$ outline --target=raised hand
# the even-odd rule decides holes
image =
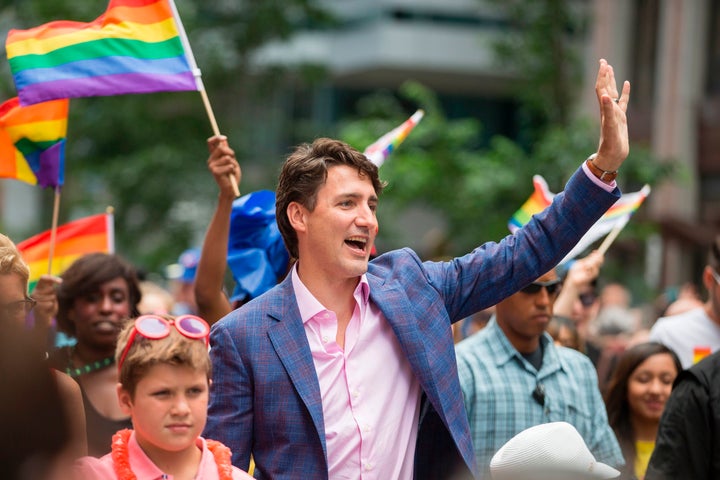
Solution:
[[[595,88],[600,108],[601,126],[599,148],[594,162],[596,166],[603,170],[610,171],[618,170],[629,153],[629,139],[626,113],[630,97],[630,84],[627,80],[623,83],[622,92],[618,93],[613,67],[606,60],[601,58]]]
[[[235,179],[236,185],[240,185],[241,175],[241,169],[235,157],[235,152],[228,146],[227,137],[221,135],[210,137],[207,141],[210,154],[207,163],[209,169],[213,175],[220,189],[221,196],[227,195],[235,198],[236,194],[231,179]]]
[[[58,303],[57,299],[56,288],[63,280],[59,277],[45,274],[40,277],[31,295],[35,299],[37,303],[33,311],[36,328],[46,329],[50,327],[52,320],[56,315],[58,311]]]

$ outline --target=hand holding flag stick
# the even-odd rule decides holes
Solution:
[[[185,54],[194,76],[207,114],[213,131],[214,136],[221,136],[220,131],[204,85],[202,81],[200,69],[197,66],[188,38],[176,7],[173,0],[169,0],[177,26],[179,35],[184,48]],[[232,174],[228,174],[233,190],[235,197],[240,197],[240,192],[236,179]]]

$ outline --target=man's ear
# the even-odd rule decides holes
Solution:
[[[306,229],[306,208],[297,202],[291,202],[287,208],[287,213],[288,219],[290,223],[294,230],[298,232],[304,232]]]
[[[122,412],[126,415],[131,416],[133,407],[132,398],[129,392],[125,389],[121,383],[116,384],[116,390],[119,404]]]
[[[706,265],[703,271],[702,278],[703,284],[707,291],[711,294],[716,285],[715,279],[713,275],[713,270],[710,265]]]

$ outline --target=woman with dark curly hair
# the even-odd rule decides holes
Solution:
[[[49,360],[51,366],[75,378],[81,389],[86,416],[88,452],[91,456],[102,456],[110,451],[112,434],[123,428],[131,428],[130,420],[122,411],[117,401],[116,388],[118,381],[118,372],[114,365],[114,356],[118,335],[126,320],[138,314],[137,307],[141,297],[136,271],[131,265],[117,255],[101,253],[94,253],[80,257],[61,276],[62,282],[57,289],[58,308],[57,325],[60,330],[76,339],[76,344],[70,347],[64,347],[51,352]]]
[[[622,479],[643,479],[655,444],[660,418],[671,392],[674,380],[682,369],[679,359],[673,351],[660,343],[646,342],[634,346],[628,349],[621,355],[607,388],[605,399],[609,422],[616,435],[626,461]]]

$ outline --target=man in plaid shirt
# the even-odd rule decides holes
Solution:
[[[606,411],[598,386],[596,371],[588,358],[578,351],[553,345],[553,339],[544,331],[552,316],[552,306],[562,284],[554,269],[517,293],[505,299],[496,306],[496,315],[483,330],[459,343],[456,350],[459,377],[478,463],[484,477],[489,478],[489,463],[494,453],[514,435],[532,426],[549,422],[566,421],[578,430],[596,459],[613,466],[622,466],[624,462],[617,440],[608,423]]]

